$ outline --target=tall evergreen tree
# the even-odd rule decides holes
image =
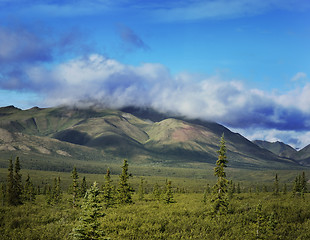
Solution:
[[[71,175],[73,181],[72,184],[72,191],[73,201],[72,199],[73,206],[75,206],[77,198],[78,198],[79,194],[79,190],[78,177],[79,179],[78,173],[76,169],[76,167],[74,167]]]
[[[6,198],[6,185],[3,183],[1,183],[0,186],[0,196],[1,194],[0,198],[1,202],[1,206],[5,206],[4,205]]]
[[[112,185],[112,183],[110,170],[108,167],[105,177],[105,183],[103,187],[103,201],[106,208],[110,207],[110,206],[114,205],[115,202],[114,189]]]
[[[276,173],[274,183],[274,195],[279,195],[279,183],[278,176]]]
[[[28,201],[34,201],[35,199],[35,190],[32,182],[31,181],[29,174],[28,173],[27,178],[25,182],[24,191],[23,190],[24,199]]]
[[[87,191],[87,184],[85,176],[84,176],[82,180],[81,186],[80,189],[80,196],[84,198],[85,195]]]
[[[84,199],[82,207],[83,212],[77,227],[73,229],[73,234],[74,239],[81,240],[89,240],[104,239],[104,232],[100,229],[100,225],[99,218],[104,216],[102,209],[99,195],[100,193],[99,189],[95,181],[91,188],[87,192]]]
[[[20,164],[19,157],[16,157],[14,168],[14,198],[15,205],[23,204],[22,203],[22,194],[23,190],[22,179],[22,175],[20,173],[21,168]]]
[[[15,205],[15,201],[14,182],[13,165],[12,158],[9,159],[8,174],[7,176],[6,197],[8,205]]]
[[[303,189],[301,189],[305,194],[307,191],[307,180],[305,174],[305,173],[303,170],[301,177],[301,181],[300,185],[301,183],[301,188]]]
[[[122,172],[120,176],[119,186],[117,190],[118,192],[118,199],[120,204],[125,204],[132,203],[132,192],[134,191],[132,187],[130,186],[128,182],[129,178],[128,167],[128,163],[126,159],[125,158],[122,168]]]
[[[228,181],[226,178],[226,174],[224,170],[224,168],[228,166],[226,165],[228,162],[226,155],[226,147],[225,143],[224,134],[223,134],[220,141],[220,149],[216,152],[219,154],[218,157],[214,171],[214,175],[218,177],[217,182],[214,186],[213,189],[213,195],[211,199],[211,201],[213,204],[213,211],[216,213],[226,213],[228,208],[228,204],[229,204],[227,196],[227,189]]]
[[[57,204],[61,201],[62,197],[62,192],[60,184],[61,180],[59,176],[58,178],[54,178],[54,182],[53,187],[47,192],[49,192],[47,196],[47,203],[50,204]]]

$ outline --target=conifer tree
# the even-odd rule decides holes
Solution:
[[[78,173],[76,169],[76,167],[74,167],[72,173],[71,177],[72,177],[73,182],[72,183],[72,188],[73,202],[72,202],[74,207],[75,206],[77,198],[78,198],[79,194],[79,190],[78,177],[79,179]]]
[[[1,202],[1,206],[4,206],[5,201],[6,197],[6,187],[4,183],[1,183],[0,186],[0,191],[1,197],[0,195]]]
[[[6,196],[8,205],[15,205],[15,201],[14,184],[15,186],[14,182],[13,165],[12,158],[10,158],[9,161],[8,172],[7,181],[6,192],[7,190]]]
[[[19,157],[16,157],[14,168],[14,205],[17,205],[22,204],[22,195],[23,189],[22,180],[22,176],[20,173],[21,168],[20,165]]]
[[[307,180],[305,174],[305,173],[303,170],[301,177],[301,184],[300,182],[301,186],[301,190],[305,193],[307,192]]]
[[[158,183],[155,183],[154,187],[153,188],[153,196],[154,200],[155,200],[159,201],[160,199],[161,193]]]
[[[108,167],[105,177],[105,183],[103,189],[103,201],[106,208],[110,207],[110,206],[114,205],[115,202],[114,189],[111,183],[112,183],[111,177],[110,174],[110,170]]]
[[[220,141],[220,149],[216,152],[219,154],[215,169],[214,170],[214,175],[218,177],[217,182],[214,186],[213,189],[213,195],[211,201],[213,204],[213,211],[216,213],[226,213],[228,208],[228,204],[229,204],[227,196],[227,187],[228,181],[226,178],[226,174],[224,170],[224,168],[228,166],[226,165],[228,162],[226,155],[226,147],[225,143],[224,134],[223,134]]]
[[[119,186],[117,190],[118,192],[118,199],[120,204],[128,204],[133,202],[132,199],[132,192],[134,191],[132,187],[129,185],[128,181],[129,177],[128,170],[128,163],[126,159],[125,158],[122,168],[122,172],[120,176]]]
[[[55,198],[55,203],[59,203],[61,201],[62,197],[62,193],[61,184],[60,186],[61,180],[59,176],[58,176],[56,185],[55,190],[56,193]]]
[[[94,183],[85,195],[82,207],[83,212],[77,227],[73,229],[73,233],[72,234],[74,239],[81,240],[89,240],[104,239],[104,232],[100,229],[100,225],[99,218],[104,216],[102,209],[99,195],[100,193],[99,189],[96,182]]]
[[[47,192],[49,192],[47,196],[47,200],[48,204],[57,204],[61,201],[62,197],[62,193],[60,184],[61,180],[59,176],[58,178],[54,178],[54,182],[53,187]]]
[[[166,189],[164,195],[163,194],[163,199],[164,203],[168,204],[176,202],[174,200],[172,188],[171,181],[166,181]]]
[[[84,176],[82,180],[81,186],[80,189],[80,196],[84,198],[85,195],[87,191],[87,184],[85,176]]]
[[[274,195],[279,195],[279,185],[278,176],[276,173],[274,183]]]
[[[31,181],[29,174],[28,173],[24,188],[24,199],[28,201],[34,201],[35,199],[35,190],[32,182]]]

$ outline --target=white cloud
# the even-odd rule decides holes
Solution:
[[[303,79],[305,79],[307,76],[307,74],[303,72],[299,72],[297,73],[292,77],[291,81],[297,81]]]
[[[160,64],[145,63],[139,66],[125,65],[115,60],[96,54],[86,57],[78,58],[58,65],[50,70],[39,67],[35,67],[27,69],[28,80],[27,85],[29,89],[41,93],[47,105],[90,103],[100,104],[111,107],[122,107],[131,105],[152,107],[160,111],[177,113],[189,117],[215,121],[234,128],[251,129],[264,129],[268,132],[258,130],[262,134],[259,138],[268,140],[287,139],[290,133],[306,132],[310,125],[310,98],[310,84],[306,84],[303,88],[293,90],[281,95],[275,93],[270,94],[257,89],[250,89],[241,82],[236,80],[226,81],[222,80],[220,74],[204,78],[189,74],[181,74],[173,76],[166,67]],[[297,144],[305,144],[308,139],[302,136]],[[275,131],[268,131],[275,128]],[[292,138],[288,141],[293,142]]]

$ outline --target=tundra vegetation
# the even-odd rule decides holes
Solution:
[[[99,179],[88,179],[78,172],[78,168],[74,167],[70,175],[62,173],[52,177],[52,181],[44,181],[41,175],[34,178],[29,174],[24,180],[21,171],[21,163],[18,156],[13,163],[12,157],[8,162],[7,175],[5,181],[1,181],[0,204],[0,233],[1,239],[310,239],[310,195],[307,188],[307,178],[305,172],[300,171],[291,183],[281,182],[281,174],[275,173],[273,178],[268,185],[263,184],[245,185],[241,182],[234,182],[227,177],[225,170],[228,164],[224,135],[221,139],[218,154],[218,159],[213,173],[217,180],[209,182],[202,179],[200,187],[194,180],[186,187],[174,178],[131,177],[129,162],[125,159],[119,174],[113,174],[109,167],[104,175],[96,175]]]

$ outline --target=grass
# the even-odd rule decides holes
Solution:
[[[179,194],[175,193],[174,198],[176,202],[172,204],[166,204],[152,200],[152,194],[145,195],[145,200],[139,202],[137,193],[134,197],[134,204],[117,206],[103,210],[104,215],[99,218],[100,228],[109,239],[163,239],[167,240],[182,239],[281,239],[310,239],[310,209],[308,205],[310,194],[305,194],[305,199],[299,198],[291,198],[289,194],[285,195],[275,196],[270,193],[251,194],[247,193],[237,194],[230,200],[229,212],[225,215],[212,215],[210,202],[202,203],[202,193],[195,193]],[[35,203],[28,203],[15,207],[0,207],[0,234],[3,240],[10,239],[72,239],[70,234],[77,223],[82,210],[78,207],[73,208],[70,204],[71,195],[64,194],[62,203],[52,206],[47,204],[43,195],[38,195]],[[263,209],[258,213],[257,208],[260,203]]]

